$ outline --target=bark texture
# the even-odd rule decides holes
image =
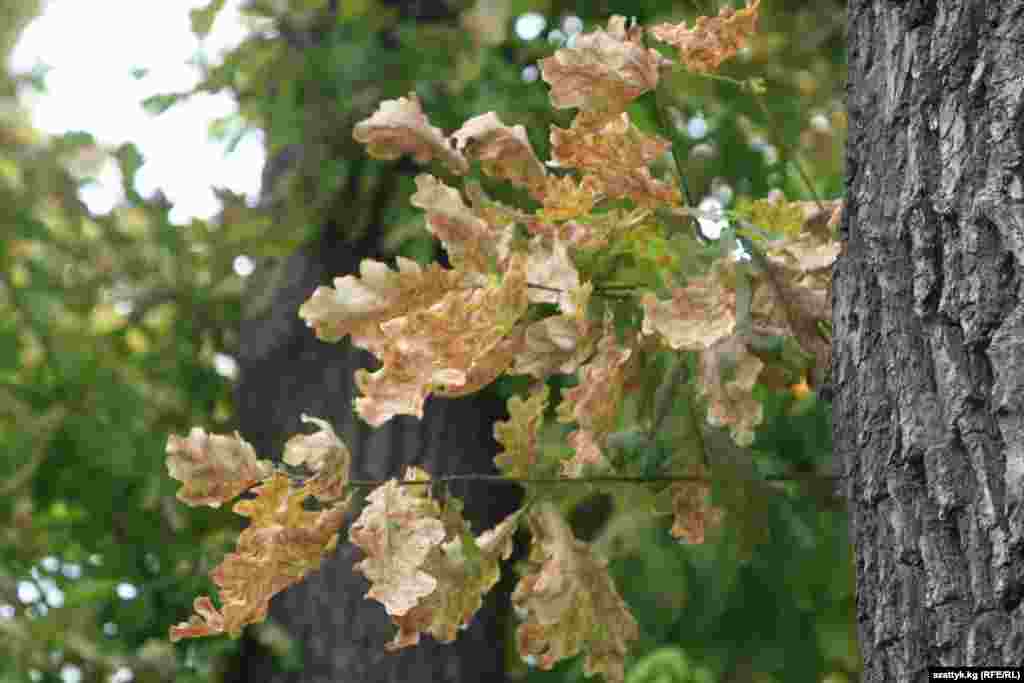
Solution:
[[[835,270],[834,313],[835,450],[844,465],[857,561],[857,607],[864,682],[925,680],[928,665],[1019,665],[1024,659],[1024,353],[1024,300],[1021,295],[1024,229],[1024,2],[971,0],[910,1],[852,0],[849,7],[849,92],[848,206],[842,230],[845,248]]]

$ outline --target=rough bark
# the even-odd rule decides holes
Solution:
[[[842,229],[845,248],[835,271],[834,323],[835,451],[844,464],[857,562],[857,609],[865,682],[925,680],[928,665],[1019,665],[1024,659],[1024,321],[1021,269],[1024,253],[1024,3],[974,0],[912,1],[852,0],[849,7],[849,91],[848,206]]]

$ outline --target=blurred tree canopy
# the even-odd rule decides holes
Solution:
[[[231,547],[240,522],[231,512],[181,507],[163,462],[166,436],[200,424],[213,433],[233,430],[232,381],[215,370],[216,355],[234,353],[244,292],[272,290],[281,258],[333,220],[345,224],[352,241],[379,222],[392,251],[427,262],[440,257],[418,211],[409,206],[413,173],[396,174],[396,164],[367,159],[350,130],[381,102],[416,90],[433,123],[450,132],[472,115],[494,110],[508,125],[523,123],[540,158],[548,158],[548,127],[569,125],[573,111],[553,111],[535,65],[575,32],[604,25],[612,13],[632,15],[644,25],[717,12],[715,2],[483,0],[447,3],[447,20],[428,22],[385,0],[250,0],[244,7],[251,34],[220,61],[199,60],[206,72],[196,92],[231,92],[239,113],[213,123],[211,133],[229,147],[254,127],[266,134],[265,198],[258,207],[223,189],[220,215],[175,226],[163,195],[140,197],[133,180],[144,160],[132,144],[105,150],[85,131],[47,138],[35,131],[19,97],[44,83],[38,74],[0,74],[0,487],[0,681],[59,681],[77,671],[81,681],[218,681],[238,646],[228,639],[169,644],[166,629],[189,613],[193,596],[210,591],[207,573]],[[631,681],[857,680],[858,662],[853,624],[853,581],[845,512],[800,487],[784,491],[716,490],[715,496],[746,496],[750,520],[702,546],[678,546],[663,528],[637,528],[621,495],[567,497],[582,536],[593,538],[612,558],[615,577],[642,625],[642,641],[628,675]],[[672,82],[676,152],[684,161],[692,201],[713,197],[726,207],[779,190],[789,198],[836,197],[843,193],[845,18],[841,2],[764,0],[761,31],[753,47],[723,70],[728,77],[764,77],[767,94],[758,98],[727,80],[682,76]],[[831,461],[831,405],[815,396],[774,399],[754,447],[758,471],[817,470]],[[109,158],[122,170],[125,200],[107,215],[92,215],[77,194]],[[0,0],[0,54],[7,55],[40,6],[32,0]],[[385,205],[350,205],[353,181],[395,184]],[[572,661],[551,672],[534,672],[517,660],[509,670],[533,680],[582,680],[582,666]],[[287,643],[270,623],[258,632],[285,666],[296,666]],[[196,34],[207,33],[224,1],[214,0],[190,14]],[[643,97],[630,110],[638,126],[654,129],[654,97]],[[479,178],[491,196],[513,204],[527,200],[507,187]],[[257,259],[256,273],[246,283],[231,267],[239,253]],[[516,33],[528,11],[546,19],[535,38]],[[193,93],[167,93],[145,103],[156,114]],[[507,394],[522,388],[513,379],[492,389]]]

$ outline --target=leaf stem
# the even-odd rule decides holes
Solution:
[[[627,298],[633,295],[638,286],[624,283],[611,283],[595,288],[594,293],[609,298]],[[562,294],[565,290],[531,283],[527,283],[527,287]]]
[[[676,390],[680,385],[685,385],[689,378],[689,369],[685,360],[678,354],[674,354],[671,365],[669,369],[655,393],[654,417],[648,435],[648,439],[653,442],[657,434],[660,430],[671,409],[674,402]]]

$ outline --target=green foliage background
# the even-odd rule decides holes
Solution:
[[[243,305],[243,283],[230,266],[240,252],[259,258],[246,313],[259,313],[261,291],[272,287],[279,259],[334,219],[352,226],[353,239],[377,221],[388,227],[387,242],[394,251],[426,261],[437,257],[419,214],[408,205],[413,176],[401,175],[387,206],[350,204],[351,192],[394,180],[394,165],[367,159],[351,137],[351,125],[371,114],[379,101],[416,91],[434,124],[450,132],[471,116],[494,109],[508,125],[523,123],[540,158],[548,158],[548,126],[568,126],[574,111],[551,111],[544,82],[526,79],[523,71],[558,47],[548,33],[567,15],[579,15],[588,31],[614,13],[634,15],[643,25],[715,12],[711,2],[627,1],[573,2],[518,0],[488,2],[500,40],[489,43],[459,24],[416,24],[387,2],[347,2],[334,14],[326,0],[251,1],[246,11],[256,31],[221,62],[208,62],[200,91],[232,93],[240,113],[213,123],[210,133],[230,148],[253,127],[264,130],[269,155],[300,145],[303,153],[260,208],[222,190],[223,212],[212,220],[172,226],[166,200],[138,196],[133,180],[143,161],[133,145],[103,150],[87,132],[43,138],[17,99],[24,88],[43,86],[41,74],[0,74],[0,607],[0,681],[59,680],[62,666],[77,665],[84,681],[100,681],[126,666],[138,681],[215,681],[237,649],[228,639],[168,644],[167,627],[189,614],[192,598],[211,589],[206,574],[230,548],[240,523],[229,511],[192,510],[178,504],[163,464],[166,435],[200,425],[216,433],[232,430],[231,382],[213,370],[214,353],[234,353]],[[647,528],[630,519],[628,490],[603,499],[578,494],[564,503],[584,533],[612,556],[615,578],[642,625],[643,636],[628,674],[631,682],[856,680],[851,563],[843,511],[803,483],[780,490],[718,487],[714,498],[740,512],[723,536],[693,548],[676,545],[663,524]],[[762,197],[778,187],[792,200],[809,196],[793,162],[800,160],[823,198],[842,195],[844,11],[839,3],[763,0],[762,32],[749,56],[726,64],[724,75],[766,78],[765,108],[732,83],[685,75],[671,84],[682,122],[700,116],[706,135],[673,134],[693,197]],[[765,392],[767,422],[756,438],[753,468],[758,474],[818,470],[831,460],[831,414],[825,401]],[[117,160],[124,178],[125,202],[106,216],[90,215],[77,193],[107,154]],[[0,0],[0,54],[7,55],[39,7],[33,0]],[[530,10],[547,16],[548,28],[538,40],[523,41],[510,29],[516,17]],[[578,661],[539,673],[516,661],[509,668],[532,680],[582,680]],[[22,603],[18,597],[19,581],[60,588],[64,604]],[[272,624],[255,630],[287,666],[297,666],[285,640]],[[654,131],[657,119],[650,95],[630,109],[639,126]],[[207,32],[223,2],[215,1],[191,14],[196,33]],[[525,197],[481,177],[491,196],[515,204]],[[155,114],[191,93],[169,93],[146,102]],[[135,599],[118,597],[120,583],[135,587]],[[126,316],[114,311],[117,301],[132,302]],[[514,380],[495,387],[504,394],[517,389]],[[390,31],[403,50],[379,38]]]

